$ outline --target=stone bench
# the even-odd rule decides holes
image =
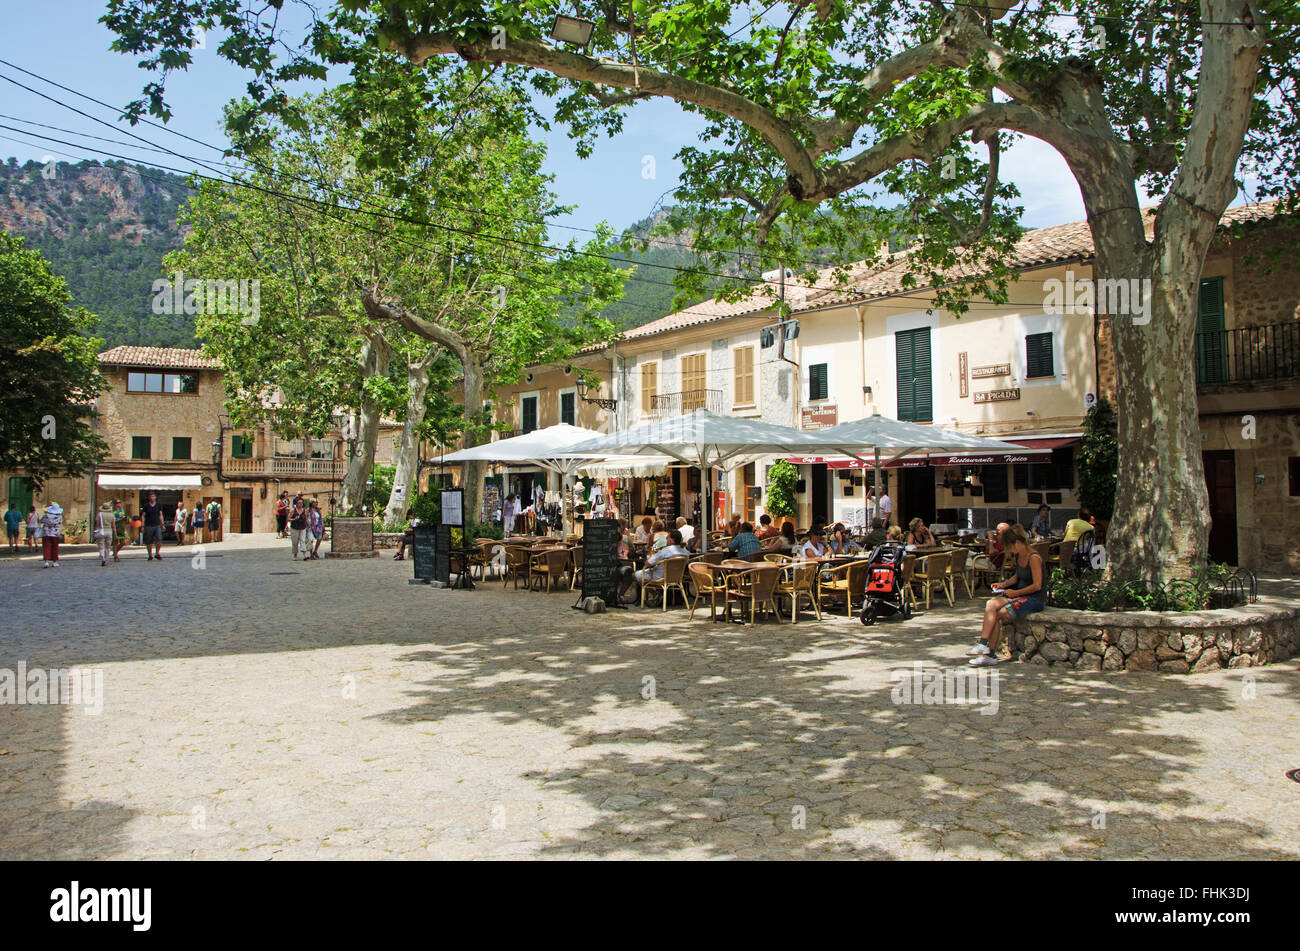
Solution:
[[[1183,674],[1207,670],[1258,666],[1300,655],[1300,607],[1293,604],[1260,604],[1194,612],[1093,612],[1050,608],[1021,620],[1003,623],[1003,634],[1013,659],[1034,664],[1090,671],[1133,670]]]

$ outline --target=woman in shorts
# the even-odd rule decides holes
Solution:
[[[1028,534],[1020,524],[1014,524],[1001,531],[999,538],[1003,551],[1015,567],[1015,576],[992,586],[994,596],[987,602],[980,641],[968,651],[971,666],[997,666],[997,651],[1002,621],[1012,621],[1043,610],[1046,606],[1048,593],[1047,572],[1041,555],[1030,546]]]

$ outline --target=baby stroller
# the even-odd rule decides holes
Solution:
[[[905,621],[911,617],[911,608],[905,599],[903,587],[903,566],[906,550],[903,544],[887,542],[876,548],[870,557],[868,569],[869,573],[860,619],[864,625],[872,625],[883,612],[888,612],[885,617],[897,612]]]

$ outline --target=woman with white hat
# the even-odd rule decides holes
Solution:
[[[47,508],[41,519],[43,556],[44,560],[44,567],[58,567],[58,551],[62,536],[63,511],[57,502],[52,502]]]
[[[111,503],[105,502],[99,507],[94,535],[97,541],[102,566],[106,566],[108,557],[112,551],[115,535],[116,518]]]

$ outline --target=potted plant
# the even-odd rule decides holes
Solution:
[[[791,520],[797,515],[795,492],[798,476],[798,468],[787,461],[783,460],[768,468],[766,510],[774,519]]]

